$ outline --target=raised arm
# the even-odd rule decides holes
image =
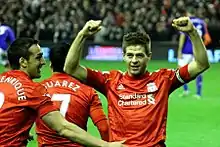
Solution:
[[[126,147],[122,145],[123,141],[119,142],[115,142],[109,143],[100,139],[96,138],[92,136],[84,130],[79,127],[76,125],[69,122],[63,118],[59,111],[52,111],[54,112],[49,112],[49,113],[42,117],[42,120],[52,129],[56,131],[59,135],[67,138],[75,142],[77,142],[84,145],[95,147]]]
[[[66,60],[64,66],[64,71],[69,74],[75,77],[80,80],[86,82],[87,72],[86,68],[85,68],[79,64],[80,58],[80,54],[82,46],[87,37],[92,35],[99,31],[101,28],[101,21],[95,21],[91,20],[87,22],[83,28],[77,35],[73,42],[67,55]]]
[[[182,51],[185,40],[185,35],[184,34],[180,34],[179,41],[178,49],[178,53],[177,53],[178,55],[178,59],[181,59],[182,57]]]
[[[189,18],[190,17],[181,17],[177,19],[174,19],[172,25],[172,26],[176,28],[178,30],[187,33],[189,36],[193,45],[194,62],[193,60],[188,66],[188,71],[190,75],[191,78],[193,78],[203,72],[210,67],[207,54],[205,45],[203,43],[202,39],[199,35],[197,31],[191,22]]]

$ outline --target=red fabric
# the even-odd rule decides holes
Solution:
[[[54,106],[49,97],[46,96],[47,92],[42,85],[38,83],[34,83],[24,72],[15,70],[13,71],[9,71],[4,73],[0,75],[0,83],[1,101],[3,98],[4,102],[0,109],[0,142],[1,146],[26,146],[28,135],[29,137],[29,131],[33,124],[37,116],[41,117],[49,112],[56,110]]]
[[[41,83],[47,88],[47,89],[52,98],[52,100],[58,109],[60,109],[61,114],[65,115],[65,118],[69,121],[74,123],[83,129],[87,131],[87,124],[88,118],[90,115],[94,123],[102,120],[106,120],[106,117],[103,112],[101,103],[95,91],[91,88],[81,83],[70,76],[66,74],[58,73],[49,78]],[[39,146],[56,146],[75,147],[79,147],[83,145],[75,143],[63,137],[60,137],[57,133],[46,126],[42,120],[39,117],[36,122],[36,130],[38,136],[38,140]],[[99,114],[92,114],[97,112],[96,111],[101,113]],[[101,116],[98,118],[95,116],[97,115]]]
[[[187,65],[177,70],[163,69],[152,73],[146,72],[146,74],[140,77],[136,78],[130,77],[127,73],[123,73],[118,71],[103,72],[87,69],[88,76],[87,77],[87,84],[93,87],[104,94],[108,100],[108,114],[110,126],[110,140],[113,141],[126,140],[125,144],[129,147],[138,147],[155,146],[162,147],[166,137],[166,125],[167,117],[168,97],[171,92],[179,87],[185,83],[181,83],[177,77],[177,72],[183,81],[189,81],[191,80],[189,75]]]

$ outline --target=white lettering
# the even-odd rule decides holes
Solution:
[[[21,82],[17,79],[13,77],[10,77],[2,76],[0,82],[3,83],[8,83],[10,84],[15,88],[17,96],[18,96],[18,100],[26,100],[26,98],[23,86]]]
[[[68,83],[66,80],[63,80],[62,85],[62,87],[67,87]]]
[[[56,81],[54,87],[61,87],[61,83],[60,85],[59,81]]]
[[[118,105],[121,106],[125,106],[140,105],[155,104],[155,102],[156,104],[155,99],[153,94],[139,94],[135,93],[133,94],[119,94],[119,98],[120,100],[118,101]]]
[[[47,88],[56,87],[63,87],[72,89],[73,91],[77,91],[78,88],[79,90],[80,86],[72,82],[68,83],[69,82],[65,80],[61,81],[57,81],[59,80],[55,81],[50,81],[45,83],[45,87]]]

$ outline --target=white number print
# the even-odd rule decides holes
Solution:
[[[52,99],[50,100],[55,101],[61,101],[60,112],[65,118],[66,113],[68,109],[69,104],[71,96],[70,94],[53,94]]]
[[[4,103],[5,97],[4,93],[0,92],[0,109],[2,107]]]

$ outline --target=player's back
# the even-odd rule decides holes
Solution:
[[[44,87],[37,83],[32,82],[32,81],[24,72],[16,70],[12,70],[14,71],[9,71],[4,73],[0,75],[0,147],[9,146],[15,146],[17,147],[26,146],[27,142],[27,139],[29,135],[29,131],[37,116],[37,111],[35,111],[40,103],[39,103],[33,99],[33,102],[28,100],[37,97],[41,94],[39,90]]]
[[[190,17],[191,22],[192,22],[195,27],[197,31],[200,36],[201,37],[203,38],[206,33],[206,26],[204,20],[200,19],[202,18],[194,17]],[[186,37],[182,51],[182,53],[187,54],[193,54],[193,46],[191,41],[189,37],[189,36],[186,35]]]
[[[59,108],[62,115],[69,121],[74,123],[80,127],[85,130],[87,130],[87,124],[88,118],[90,114],[90,107],[92,100],[92,96],[89,94],[92,94],[92,89],[76,80],[70,76],[66,74],[62,73],[56,73],[50,78],[41,82],[46,87],[54,102],[57,108]],[[81,145],[74,143],[62,137],[58,136],[58,134],[50,129],[43,123],[41,119],[37,119],[36,123],[39,146],[64,146],[66,147],[71,146],[69,147],[77,146],[77,147],[81,146]]]

